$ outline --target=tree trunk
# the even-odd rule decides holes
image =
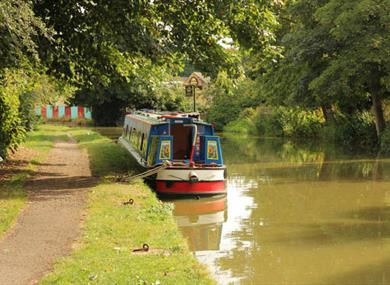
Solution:
[[[333,118],[333,114],[331,108],[327,106],[323,105],[321,105],[321,109],[323,113],[325,121],[328,122],[332,120]]]
[[[383,112],[382,101],[380,95],[376,93],[372,93],[372,111],[374,115],[375,119],[375,123],[378,139],[384,130],[386,126]]]

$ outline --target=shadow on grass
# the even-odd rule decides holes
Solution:
[[[36,166],[62,166],[65,164],[52,164],[42,163],[35,161],[30,162],[23,160],[19,160],[15,161],[8,161],[6,167],[0,168],[0,189],[5,186],[21,182],[18,180],[24,180],[29,177],[33,177],[38,175],[43,176],[57,176],[59,175],[54,173],[48,172],[38,172],[28,168],[29,163]]]
[[[98,179],[94,177],[77,176],[75,177],[53,178],[49,178],[37,179],[30,182],[28,186],[28,190],[30,201],[43,201],[48,200],[57,199],[58,196],[62,199],[67,196],[74,196],[75,191],[86,191],[91,188],[98,184]]]
[[[52,134],[52,131],[50,131],[50,134],[35,134],[29,135],[27,140],[28,140],[29,143],[43,142],[61,140],[68,140],[68,137],[64,134],[63,130],[61,133],[59,130],[58,134]]]
[[[24,191],[22,190],[21,186],[19,187],[14,187],[16,186],[11,187],[10,185],[7,187],[2,187],[1,183],[0,186],[0,200],[7,200],[22,199],[26,197],[26,195]]]
[[[36,191],[49,190],[77,189],[88,188],[95,186],[96,178],[93,178],[85,176],[74,176],[70,177],[40,178],[29,181],[27,186],[28,190],[32,192]]]
[[[133,157],[124,149],[115,144],[111,142],[104,141],[88,144],[90,145],[86,144],[90,158],[90,164],[93,176],[101,177],[111,175],[119,175],[132,174],[137,172],[137,164]]]

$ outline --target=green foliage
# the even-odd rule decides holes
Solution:
[[[12,151],[16,150],[17,146],[21,143],[25,135],[25,130],[22,125],[22,121],[19,115],[19,107],[20,103],[18,94],[13,92],[14,91],[0,86],[0,157],[6,157],[8,148]]]
[[[372,115],[367,112],[353,114],[348,116],[340,114],[334,117],[332,121],[326,123],[326,124],[321,132],[321,136],[324,140],[341,143],[341,144],[346,145],[362,147],[369,148],[375,147],[377,143],[377,138],[375,129],[375,125],[372,118]]]
[[[185,97],[184,87],[180,84],[179,86],[169,86],[171,85],[162,86],[157,90],[158,94],[157,95],[157,108],[168,111],[192,111],[192,98]]]
[[[382,106],[380,100],[389,96],[390,90],[387,83],[390,73],[389,65],[390,39],[389,11],[390,4],[388,0],[375,1],[367,0],[340,1],[336,0],[299,0],[290,2],[280,14],[281,25],[278,34],[278,43],[283,49],[283,57],[274,59],[275,65],[260,76],[259,80],[261,93],[270,105],[299,106],[310,109],[321,108],[325,110],[337,109],[341,112],[342,116],[354,113],[361,113],[369,110],[374,99],[379,101],[374,110],[375,117],[370,118],[380,127],[385,122],[381,112]],[[360,133],[352,129],[350,133]]]
[[[19,0],[1,0],[0,5],[0,72],[7,67],[17,67],[29,60],[36,62],[39,60],[38,57],[37,45],[35,39],[37,35],[39,35],[45,38],[50,38],[50,31],[38,17],[37,18],[32,9],[31,1]]]
[[[35,105],[55,101],[60,97],[66,98],[70,94],[72,89],[65,84],[61,84],[45,74],[34,71],[28,68],[22,69],[5,69],[0,80],[0,156],[5,157],[9,148],[13,152],[23,140],[27,131],[31,130],[36,120],[34,109]]]
[[[209,87],[206,91],[205,97],[211,101],[211,105],[206,110],[207,117],[208,121],[213,122],[218,130],[222,130],[224,126],[238,118],[242,110],[258,105],[259,99],[256,92],[254,91],[256,83],[249,79],[244,78],[240,78],[236,80],[231,79],[225,71],[218,74],[216,79]],[[244,114],[244,118],[248,116]]]
[[[121,76],[127,77],[126,73],[135,67],[139,58],[150,60],[158,64],[176,65],[179,58],[184,57],[198,68],[211,74],[216,74],[223,69],[233,74],[237,72],[238,58],[219,43],[224,39],[231,38],[234,46],[241,45],[250,50],[255,44],[257,50],[263,50],[272,40],[273,30],[277,23],[272,11],[273,1],[234,1],[230,0],[192,1],[129,1],[119,2],[114,5],[108,0],[98,1],[74,0],[70,6],[68,0],[49,1],[41,0],[35,1],[34,10],[38,16],[57,32],[53,42],[41,42],[41,47],[48,56],[44,59],[53,69],[71,78],[82,80],[91,87],[97,84],[107,86]]]
[[[256,44],[256,50],[266,50],[273,37],[273,30],[277,23],[269,1],[233,1],[229,0],[195,1],[125,1],[112,5],[111,1],[105,0],[99,2],[80,0],[74,0],[70,5],[68,0],[51,1],[41,0],[34,2],[34,11],[46,24],[55,30],[54,41],[50,41],[44,38],[39,41],[40,54],[45,65],[49,67],[50,72],[69,79],[80,89],[76,98],[75,103],[92,106],[96,115],[95,122],[100,125],[112,125],[120,118],[125,107],[172,109],[185,109],[184,99],[171,99],[161,91],[160,83],[166,81],[166,74],[176,74],[182,70],[182,63],[187,62],[198,70],[214,76],[223,70],[236,77],[242,72],[238,64],[240,60],[239,54],[235,48],[226,48],[220,43],[227,39],[232,41],[231,47],[241,46],[249,49]],[[109,115],[103,110],[110,110]]]
[[[382,134],[380,138],[380,151],[382,154],[389,155],[390,153],[390,127],[387,127],[383,133]]]
[[[254,112],[254,110],[250,109],[245,109],[240,113],[239,118],[233,121],[230,121],[227,125],[223,127],[224,132],[233,133],[244,134],[248,135],[253,134],[257,134],[256,132],[256,128],[255,124],[253,120]]]
[[[280,115],[277,108],[258,107],[257,111],[253,119],[255,123],[257,133],[261,136],[270,137],[283,136],[283,127],[280,119]]]
[[[228,132],[262,136],[263,137],[282,137],[280,136],[295,138],[318,138],[324,141],[335,142],[344,145],[367,148],[375,148],[377,143],[375,127],[371,114],[367,112],[358,113],[347,116],[339,113],[334,115],[332,121],[325,122],[323,115],[319,110],[308,111],[300,108],[272,107],[259,107],[255,111],[251,109],[244,110],[240,115],[238,119],[229,123],[224,127],[224,131]],[[387,141],[387,134],[384,133],[382,140],[383,149],[386,149]]]
[[[243,111],[238,119],[228,124],[224,129],[225,131],[232,132],[237,132],[270,137],[277,136],[282,136],[298,138],[313,138],[318,137],[324,121],[319,111],[307,111],[297,108],[292,108],[280,107],[276,108],[268,107],[258,107],[255,112],[253,109],[248,109]]]
[[[112,1],[66,0],[53,1],[47,0],[28,1],[16,0],[4,0],[0,4],[0,74],[7,67],[26,70],[30,64],[35,68],[41,63],[46,68],[45,72],[67,80],[79,89],[75,102],[93,107],[96,123],[103,125],[111,125],[118,121],[125,107],[171,109],[187,109],[187,104],[182,96],[176,96],[159,85],[167,79],[165,75],[179,72],[182,68],[182,62],[186,61],[205,72],[215,75],[221,70],[227,70],[229,74],[236,76],[242,71],[238,68],[239,56],[235,50],[223,47],[220,42],[226,39],[233,39],[232,47],[242,46],[248,49],[255,44],[258,50],[265,48],[276,24],[275,18],[267,1],[177,1],[123,1],[112,5]],[[20,96],[21,124],[27,129],[31,129],[33,116],[31,108],[37,101],[30,88],[21,88],[17,92]],[[30,82],[35,82],[34,74],[28,74]]]
[[[207,112],[207,117],[208,121],[214,123],[217,130],[221,130],[224,125],[233,120],[237,117],[240,112],[240,109],[237,103],[237,99],[234,95],[234,85],[233,81],[229,78],[225,72],[221,72],[213,84],[208,87],[206,97],[211,98],[212,102],[211,106]]]
[[[324,121],[322,115],[319,111],[315,110],[303,110],[299,108],[279,108],[278,111],[280,114],[280,123],[282,127],[284,136],[297,138],[304,137],[308,138],[309,137],[313,138],[318,137],[321,128]]]

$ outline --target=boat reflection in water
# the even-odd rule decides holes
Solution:
[[[223,223],[227,220],[226,195],[207,198],[202,198],[198,200],[194,199],[181,199],[170,201],[175,205],[174,212],[174,217],[184,236],[188,241],[189,249],[192,251],[196,251],[219,250],[221,239]]]

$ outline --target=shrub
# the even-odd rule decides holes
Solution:
[[[13,152],[23,140],[27,131],[31,130],[34,124],[37,120],[34,110],[35,104],[57,100],[59,96],[64,97],[67,86],[63,87],[57,82],[43,73],[39,73],[31,69],[4,69],[1,74],[0,81],[0,157],[6,158],[8,148]]]
[[[324,122],[324,119],[321,113],[317,110],[311,110],[307,111],[296,108],[278,108],[280,115],[280,124],[282,127],[284,136],[293,137],[312,137],[318,137],[322,126]]]
[[[5,92],[4,88],[0,88],[0,155],[3,159],[7,156],[7,150],[8,148],[14,151],[19,143],[23,140],[26,132],[23,126],[21,118],[19,116],[19,108],[20,104],[18,95],[12,92]]]
[[[249,108],[242,111],[237,119],[229,123],[224,127],[224,131],[238,133],[257,135],[271,137],[279,136],[294,137],[318,137],[324,121],[322,115],[317,111],[305,111],[297,109],[281,107],[277,108],[269,107],[259,107],[255,110]]]
[[[223,129],[226,132],[244,134],[257,134],[256,129],[256,127],[253,118],[255,114],[254,110],[249,108],[244,110],[240,113],[239,118],[235,120],[228,123]]]
[[[390,154],[390,126],[387,126],[383,133],[382,134],[380,138],[380,150],[381,154],[388,155]]]
[[[278,111],[275,108],[259,107],[254,117],[256,131],[259,135],[263,136],[274,137],[283,136],[283,128]]]
[[[242,128],[246,128],[245,122],[235,123],[232,121],[241,121],[247,117],[243,112],[248,109],[255,107],[259,104],[259,97],[256,88],[255,82],[246,78],[241,78],[234,80],[228,77],[225,72],[220,72],[216,80],[210,85],[206,91],[205,97],[208,99],[209,105],[206,109],[207,120],[215,124],[216,130],[221,130],[229,124],[227,129],[232,130],[237,130]]]
[[[21,123],[27,131],[28,131],[32,130],[34,125],[38,122],[38,117],[36,116],[34,108],[37,101],[35,94],[32,92],[28,92],[20,94],[19,99],[20,102],[19,107],[19,111],[20,115]]]
[[[378,141],[376,133],[374,121],[371,114],[368,112],[361,112],[349,116],[340,114],[336,116],[333,120],[326,124],[321,133],[321,137],[326,140],[331,141],[342,143],[344,145],[350,145],[364,147],[371,147],[376,146]]]

